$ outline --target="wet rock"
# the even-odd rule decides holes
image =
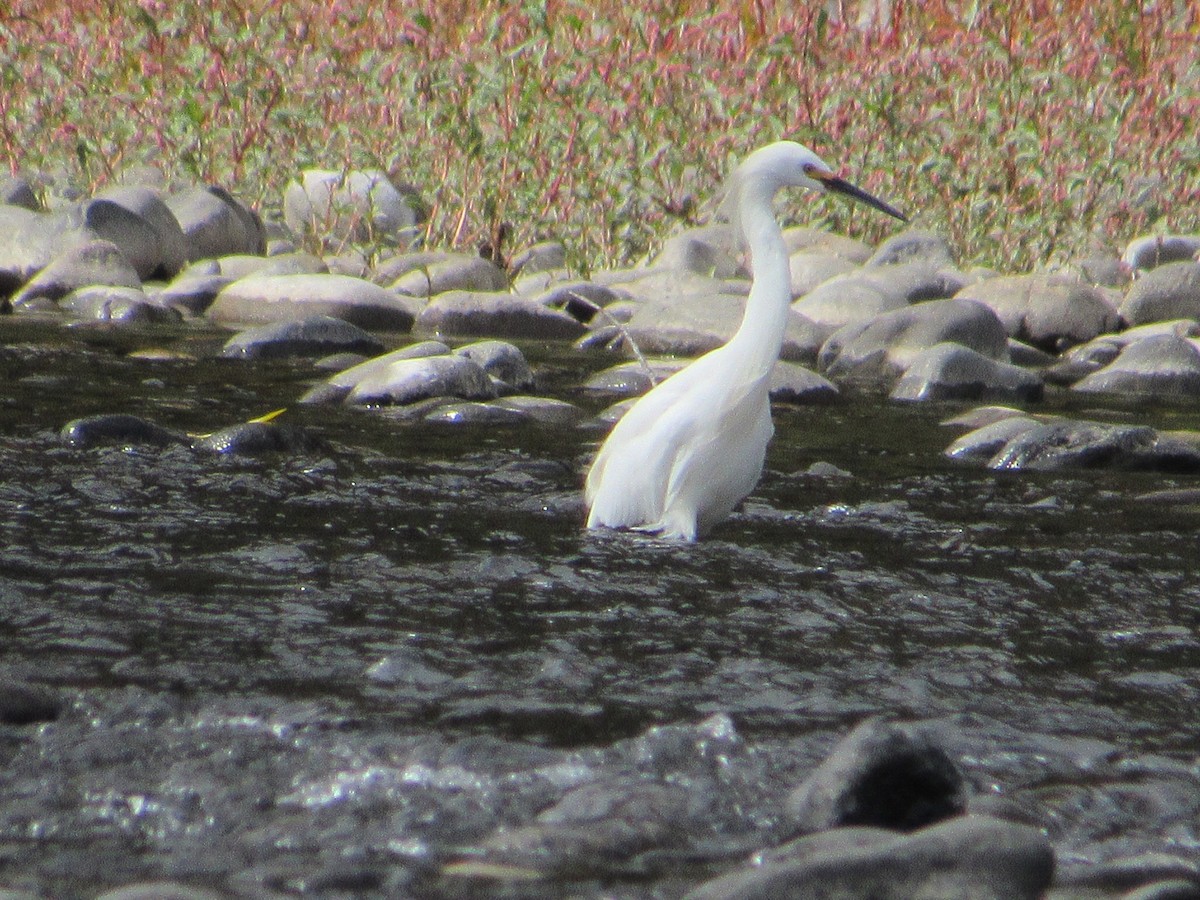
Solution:
[[[952,459],[980,464],[986,464],[1000,452],[1009,442],[1040,424],[1038,420],[1028,417],[1019,415],[995,421],[977,428],[960,437],[947,447],[943,454]]]
[[[559,241],[545,241],[533,245],[515,254],[509,262],[509,271],[514,277],[518,275],[529,275],[540,272],[550,272],[564,267],[566,263],[566,247]]]
[[[1164,264],[1145,273],[1133,283],[1120,306],[1120,317],[1130,325],[1139,325],[1153,322],[1177,319],[1200,319],[1200,263],[1184,261]]]
[[[166,196],[165,202],[177,221],[185,237],[188,259],[194,260],[238,254],[264,255],[266,247],[265,233],[261,220],[251,210],[222,188],[212,186]]]
[[[414,197],[401,192],[381,170],[358,170],[342,171],[310,169],[302,172],[299,179],[288,184],[283,194],[283,210],[285,223],[296,235],[317,234],[328,246],[337,247],[349,242],[381,241],[394,245],[406,246],[415,240],[420,217]]]
[[[858,726],[842,740],[809,777],[786,798],[786,809],[797,831],[807,833],[848,826],[864,826],[909,831],[964,813],[967,805],[966,781],[955,763],[928,735],[901,725],[871,718]]]
[[[1128,345],[1109,363],[1076,383],[1072,389],[1083,392],[1124,393],[1178,398],[1192,397],[1200,393],[1200,350],[1189,340],[1172,335],[1161,335],[1147,338]]]
[[[770,900],[774,898],[872,898],[876,900],[907,900],[918,897],[981,900],[1035,900],[1044,896],[1054,873],[1054,853],[1042,831],[1023,825],[982,817],[964,816],[917,831],[911,835],[884,840],[876,830],[852,828],[802,839],[810,845],[790,848],[790,861],[765,863],[756,868],[737,871],[708,882],[687,895],[688,900]]]
[[[523,391],[531,389],[534,385],[533,373],[525,357],[515,345],[500,340],[489,340],[472,343],[458,348],[454,353],[468,358],[476,363],[506,391]]]
[[[573,404],[558,399],[521,395],[512,395],[495,400],[493,405],[521,411],[527,419],[546,425],[560,426],[574,424],[583,417],[583,412]]]
[[[865,268],[919,262],[939,267],[946,265],[953,266],[954,260],[952,250],[946,238],[937,233],[918,229],[909,229],[899,234],[893,235],[880,244],[874,252],[864,263]]]
[[[818,362],[827,376],[880,385],[887,385],[913,363],[920,353],[939,343],[954,342],[970,348],[991,359],[1002,361],[1007,358],[1007,336],[1001,323],[989,308],[973,301],[950,299],[916,304],[879,315],[868,322],[843,328],[833,334],[821,349]]]
[[[492,292],[486,293],[453,290],[434,297],[417,317],[415,328],[420,331],[452,335],[483,335],[514,339],[552,340],[577,338],[585,331],[584,326],[568,314],[548,308],[533,300],[513,294]]]
[[[235,280],[219,274],[193,274],[184,272],[160,290],[153,292],[149,296],[160,305],[178,308],[192,315],[200,315],[204,313],[223,289]]]
[[[1128,244],[1122,256],[1122,262],[1132,270],[1149,270],[1167,263],[1195,260],[1200,252],[1200,235],[1149,235],[1136,238]]]
[[[1121,351],[1120,345],[1104,336],[1069,350],[1054,364],[1046,368],[1043,375],[1047,382],[1058,385],[1071,385],[1111,363]]]
[[[844,275],[857,269],[857,265],[849,260],[832,252],[825,253],[807,250],[791,254],[789,261],[791,293],[794,298],[800,298],[831,278]]]
[[[18,726],[28,725],[56,720],[62,712],[63,700],[49,688],[13,682],[10,677],[5,677],[5,683],[0,688],[0,724]]]
[[[1200,472],[1200,451],[1184,442],[1164,436],[1151,427],[1116,425],[1095,422],[1059,420],[1029,429],[1010,440],[988,464],[991,469],[1050,471],[1077,468],[1107,468],[1180,472]]]
[[[581,323],[587,324],[603,309],[620,300],[622,296],[610,287],[587,281],[573,281],[562,284],[557,284],[536,296],[535,301],[547,307],[564,311]],[[607,321],[608,317],[600,312],[601,317]]]
[[[225,343],[220,355],[227,358],[259,359],[295,356],[317,356],[339,352],[348,352],[374,355],[383,351],[383,345],[364,330],[344,320],[326,316],[314,316],[300,321],[275,323],[242,331]]]
[[[453,402],[440,405],[422,417],[427,423],[477,426],[508,426],[524,424],[530,421],[529,417],[523,410],[494,403],[469,401],[465,402]]]
[[[158,447],[166,447],[176,445],[190,445],[187,436],[137,416],[125,414],[103,414],[73,420],[62,428],[61,437],[65,442],[78,447],[88,447],[100,444],[145,444]]]
[[[1014,365],[996,361],[958,343],[940,343],[919,354],[905,372],[891,392],[890,397],[895,400],[919,401],[938,400],[991,400],[1032,402],[1042,399],[1044,386],[1040,376]]]
[[[411,302],[393,294],[367,280],[332,274],[298,274],[273,276],[251,276],[234,282],[222,290],[206,312],[210,319],[223,324],[261,324],[304,320],[318,315],[334,317],[367,329],[407,332],[412,327],[415,317]]]
[[[224,894],[171,881],[156,881],[131,884],[106,891],[96,896],[94,900],[222,900]]]
[[[451,355],[396,360],[383,367],[371,370],[356,382],[346,398],[346,402],[361,405],[390,404],[403,405],[434,397],[454,397],[470,400],[491,399],[495,397],[495,388],[485,372],[479,365],[466,357]]]
[[[226,455],[253,455],[278,452],[308,452],[321,447],[321,442],[298,426],[268,422],[248,422],[234,425],[197,439],[192,446],[196,449]]]
[[[447,355],[451,352],[448,346],[438,341],[421,341],[361,362],[336,372],[325,384],[316,386],[301,398],[301,403],[318,403],[341,402],[358,383],[364,379],[382,372],[394,363],[400,361]]]
[[[75,289],[59,301],[59,308],[82,320],[128,324],[177,323],[183,318],[178,310],[151,300],[138,288],[99,286],[94,285]]]
[[[141,282],[136,272],[116,246],[109,241],[94,240],[66,249],[36,275],[12,298],[14,309],[34,308],[39,300],[55,302],[77,288],[98,285],[114,286],[141,289]]]
[[[651,266],[686,271],[717,278],[745,277],[746,273],[739,260],[739,238],[734,228],[726,223],[691,228],[670,237],[664,242],[661,251],[651,260]]]
[[[122,185],[109,188],[98,195],[98,200],[116,204],[139,218],[148,225],[153,235],[153,241],[139,254],[131,254],[129,247],[106,228],[93,223],[100,236],[110,240],[122,248],[142,279],[156,278],[173,279],[188,263],[187,242],[178,221],[158,192],[147,187],[132,185]],[[115,220],[113,226],[120,225]]]
[[[797,404],[818,404],[834,402],[839,398],[840,393],[836,386],[820,375],[802,366],[780,360],[775,365],[772,371],[769,394],[772,401],[785,402]]]
[[[473,292],[505,292],[509,288],[507,274],[493,263],[478,256],[463,254],[449,254],[407,272],[391,283],[390,289],[399,293],[417,297],[430,297],[452,291]]]
[[[618,364],[594,374],[585,381],[583,387],[588,390],[608,394],[626,396],[643,394],[652,387],[683,367],[684,363],[667,360],[648,360],[645,365],[640,361],[631,361]]]
[[[1079,863],[1062,867],[1055,877],[1055,889],[1103,892],[1105,896],[1120,891],[1128,891],[1172,881],[1190,883],[1194,891],[1200,892],[1200,866],[1193,859],[1162,852],[1149,852],[1133,856],[1119,857],[1099,862]]]
[[[965,287],[955,296],[980,302],[993,310],[1003,324],[1008,334],[1040,348],[1056,351],[1090,340],[1098,335],[1115,330],[1118,324],[1117,313],[1101,292],[1092,286],[1060,276],[1039,274],[991,277]]]

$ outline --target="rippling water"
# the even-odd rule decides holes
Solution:
[[[672,785],[684,799],[676,840],[638,863],[558,862],[545,896],[561,895],[566,878],[584,895],[669,896],[748,849],[780,838],[779,800],[856,721],[875,713],[930,721],[983,793],[999,789],[1048,823],[1062,863],[1163,849],[1197,858],[1197,710],[1200,706],[1200,593],[1195,508],[1144,502],[1140,493],[1195,483],[1183,477],[1124,473],[994,474],[946,462],[940,452],[957,434],[936,424],[952,407],[903,407],[862,399],[829,407],[779,409],[765,480],[740,513],[697,546],[581,531],[580,475],[601,431],[581,426],[468,429],[414,424],[368,410],[291,408],[286,417],[325,438],[323,452],[229,459],[182,449],[68,448],[56,433],[72,417],[127,411],[198,434],[290,405],[316,377],[306,364],[212,360],[222,336],[206,332],[113,332],[7,320],[0,325],[0,529],[0,674],[61,690],[69,704],[56,723],[0,727],[0,883],[69,898],[137,879],[171,877],[251,895],[350,891],[448,896],[472,892],[437,873],[439,865],[477,846],[497,825],[525,823],[578,785],[623,779]],[[604,403],[577,388],[585,374],[612,361],[562,348],[528,348],[546,393],[598,410]],[[127,350],[157,344],[195,356],[162,362],[128,358]],[[1159,426],[1196,426],[1200,413],[1156,411]],[[806,474],[815,461],[835,464],[848,476]]]

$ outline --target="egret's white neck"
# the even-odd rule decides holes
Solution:
[[[739,361],[739,368],[749,380],[769,375],[779,355],[791,304],[790,267],[785,244],[773,210],[773,191],[745,189],[738,201],[738,218],[749,251],[753,281],[746,304],[743,320],[737,332],[727,345],[729,353]]]

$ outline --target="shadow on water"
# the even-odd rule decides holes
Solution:
[[[309,883],[337,860],[359,860],[381,890],[393,890],[502,822],[522,821],[587,777],[673,765],[676,782],[695,776],[696,759],[645,750],[658,731],[731,717],[738,773],[710,790],[721,810],[699,830],[771,839],[779,796],[852,724],[873,713],[941,722],[976,783],[1029,794],[1050,808],[1059,841],[1092,856],[1108,825],[1087,783],[1098,760],[1194,756],[1200,691],[1200,588],[1196,576],[1196,509],[1140,502],[1139,493],[1194,483],[1182,477],[1125,473],[995,474],[948,463],[940,453],[956,434],[936,424],[949,407],[903,407],[862,399],[829,407],[780,408],[765,480],[738,515],[694,547],[581,530],[580,476],[600,431],[578,426],[465,430],[401,422],[383,412],[291,405],[316,376],[301,363],[238,363],[211,358],[221,339],[208,332],[101,332],[6,321],[0,328],[0,503],[4,550],[0,584],[0,664],[11,677],[59,689],[71,700],[57,723],[0,732],[9,802],[0,814],[0,849],[13,876],[62,897],[135,878],[183,876],[249,893]],[[56,434],[68,419],[99,412],[132,412],[192,433],[205,432],[288,405],[287,418],[321,435],[324,452],[231,459],[180,448],[67,447]],[[543,392],[598,407],[574,387],[590,365],[565,348],[527,348],[542,364]],[[1181,803],[1158,819],[1123,822],[1122,846],[1157,848],[1164,829],[1194,848],[1194,806]],[[126,353],[150,340],[190,355],[143,361]],[[831,463],[846,474],[809,474],[815,462]],[[1194,426],[1199,416],[1184,411],[1172,427]]]

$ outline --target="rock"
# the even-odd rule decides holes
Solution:
[[[191,443],[186,435],[163,427],[140,417],[126,414],[103,414],[74,420],[66,424],[61,431],[61,438],[69,444],[79,447],[89,447],[101,444],[145,444],[163,448],[176,445],[187,446]]]
[[[350,352],[374,355],[383,352],[383,345],[364,330],[346,321],[328,316],[314,316],[300,321],[274,323],[242,331],[227,341],[219,355],[226,358],[259,359],[298,356],[318,356],[339,352]]]
[[[417,297],[430,297],[451,291],[472,292],[506,292],[509,286],[506,273],[490,261],[477,256],[462,254],[454,254],[443,256],[421,267],[410,270],[391,283],[390,289],[399,293]]]
[[[1128,891],[1166,881],[1190,881],[1194,890],[1200,892],[1200,867],[1194,859],[1163,852],[1147,852],[1131,856],[1126,856],[1095,862],[1066,865],[1056,874],[1055,889],[1077,890],[1085,894],[1092,892],[1111,897],[1117,891]],[[1125,894],[1121,900],[1125,900],[1129,895]]]
[[[1200,235],[1148,235],[1136,238],[1128,244],[1121,258],[1123,263],[1134,271],[1153,269],[1163,264],[1184,261],[1194,261],[1200,253]]]
[[[546,425],[559,426],[575,424],[583,417],[583,412],[577,407],[570,403],[556,399],[521,395],[512,395],[495,400],[493,405],[521,411],[527,419]]]
[[[919,354],[937,344],[950,341],[966,346],[991,359],[1002,361],[1007,358],[1007,336],[1004,328],[992,311],[982,304],[967,300],[951,299],[916,304],[881,314],[868,322],[843,328],[833,334],[821,349],[818,363],[827,376],[880,385],[888,383],[911,366]]]
[[[786,227],[783,232],[785,245],[790,256],[802,252],[831,253],[859,266],[872,256],[873,249],[862,241],[839,234],[828,232],[805,225]]]
[[[223,289],[235,280],[221,275],[191,274],[184,272],[163,288],[149,295],[159,305],[178,308],[192,315],[200,315],[204,313]]]
[[[412,328],[415,316],[411,301],[400,298],[367,280],[332,274],[298,274],[273,276],[252,276],[235,281],[222,290],[206,312],[209,317],[222,324],[261,324],[304,320],[318,315],[338,318],[366,329],[406,332]]]
[[[1177,319],[1200,319],[1200,263],[1184,261],[1164,264],[1145,273],[1133,283],[1121,304],[1119,310],[1121,319],[1129,325],[1138,325],[1154,322]]]
[[[151,300],[139,288],[117,287],[95,285],[75,289],[59,301],[59,308],[79,319],[127,324],[178,323],[182,318],[180,312],[176,309]]]
[[[1194,397],[1200,390],[1200,350],[1189,340],[1172,335],[1161,335],[1147,338],[1128,345],[1108,364],[1078,381],[1073,387],[1075,391],[1098,393],[1123,393],[1178,398]]]
[[[448,346],[438,341],[421,341],[341,369],[331,376],[325,384],[318,385],[300,397],[300,403],[329,403],[342,402],[358,382],[385,370],[392,364],[398,361],[448,355],[452,352]]]
[[[536,295],[535,300],[543,306],[564,311],[581,323],[587,324],[598,314],[606,321],[611,317],[600,311],[620,300],[622,296],[612,288],[589,281],[574,281],[555,285]]]
[[[1040,424],[1036,419],[1024,416],[1014,416],[999,420],[975,429],[960,437],[947,447],[943,454],[952,459],[979,464],[986,464],[998,454],[1009,442]]]
[[[739,237],[733,226],[726,224],[714,224],[689,229],[669,237],[651,263],[652,267],[686,271],[717,278],[745,277],[746,273],[739,260]]]
[[[145,186],[115,186],[99,194],[97,200],[115,204],[142,220],[151,229],[153,240],[143,253],[133,255],[125,244],[106,228],[92,223],[99,235],[110,240],[122,248],[142,279],[158,278],[169,279],[175,277],[188,263],[188,251],[186,239],[178,221],[159,193]]]
[[[94,240],[67,249],[29,281],[12,299],[14,308],[33,307],[38,300],[57,301],[77,288],[100,285],[141,289],[141,282],[136,272],[116,246],[109,241]]]
[[[1008,334],[1039,348],[1055,351],[1090,340],[1100,334],[1115,330],[1118,324],[1118,314],[1099,290],[1089,285],[1057,275],[1032,274],[988,278],[965,287],[954,296],[980,302],[992,309],[1004,325]]]
[[[270,256],[240,254],[222,257],[216,260],[221,274],[235,280],[253,275],[262,275],[320,274],[328,272],[328,267],[322,259],[309,253],[294,252]]]
[[[853,828],[804,838],[809,846],[792,847],[789,861],[771,862],[716,878],[685,896],[690,900],[771,900],[775,898],[905,900],[913,898],[942,898],[946,900],[1036,900],[1043,897],[1052,880],[1055,856],[1047,838],[1036,828],[984,817],[964,816],[887,841],[875,830]]]
[[[820,404],[834,402],[839,398],[840,393],[836,386],[820,375],[802,366],[780,360],[775,365],[772,372],[769,396],[772,401],[799,404]]]
[[[5,683],[0,691],[0,725],[23,726],[56,720],[62,712],[63,702],[59,696],[47,688],[14,682],[10,676],[5,676]]]
[[[1117,256],[1107,253],[1095,253],[1074,261],[1083,280],[1093,285],[1109,287],[1124,290],[1128,285],[1131,278],[1130,267]]]
[[[496,340],[485,340],[463,346],[454,351],[458,355],[464,356],[475,362],[492,378],[509,391],[522,391],[531,389],[534,385],[533,373],[525,357],[517,347],[507,342]]]
[[[254,455],[271,452],[308,452],[321,447],[321,443],[303,429],[297,426],[272,422],[248,422],[234,425],[197,439],[192,446],[196,449],[227,455]]]
[[[864,263],[865,268],[919,262],[935,267],[954,266],[953,253],[947,240],[941,235],[934,232],[917,229],[910,229],[887,238]]]
[[[94,241],[99,237],[84,224],[82,209],[77,207],[60,214],[41,214],[14,207],[1,207],[0,223],[0,295],[11,295],[43,269],[56,257],[75,247]]]
[[[544,241],[524,249],[513,256],[509,264],[509,272],[514,278],[518,275],[528,275],[539,272],[549,272],[563,268],[566,264],[566,247],[559,241]]]
[[[461,259],[468,258],[463,254],[453,254],[442,251],[417,251],[394,254],[376,264],[369,279],[382,286],[388,286],[409,273],[426,269],[433,263],[449,259]]]
[[[791,254],[789,260],[791,292],[794,298],[800,298],[830,279],[856,270],[858,266],[846,258],[831,252],[819,252],[807,250]]]
[[[918,355],[892,390],[890,396],[894,400],[922,401],[935,400],[990,400],[1035,402],[1041,399],[1044,391],[1042,379],[1033,373],[1014,365],[996,361],[960,344],[947,342],[937,344]]]
[[[178,222],[186,241],[188,260],[196,260],[238,254],[262,255],[266,249],[265,234],[261,221],[254,213],[226,191],[216,186],[205,188],[198,188],[182,193],[167,196],[164,201]]]
[[[1153,882],[1123,894],[1120,900],[1200,900],[1200,877],[1194,880],[1173,879]]]
[[[158,273],[163,267],[163,252],[161,239],[155,226],[140,214],[115,201],[104,199],[92,199],[84,203],[82,207],[84,225],[90,233],[117,246],[124,257],[137,273],[140,279],[146,279]],[[170,212],[163,206],[158,215],[166,221],[175,222]],[[182,264],[175,268],[176,273]],[[175,232],[179,231],[177,222]]]
[[[41,207],[30,181],[22,176],[7,176],[0,178],[0,204],[4,204],[22,208],[32,211],[39,211]]]
[[[944,750],[925,734],[905,726],[869,718],[847,735],[813,773],[786,798],[785,806],[798,832],[807,833],[845,826],[866,826],[909,832],[965,812],[967,801],[966,782],[957,766]]]
[[[409,246],[418,236],[417,226],[421,219],[413,196],[402,193],[381,170],[356,170],[342,171],[311,169],[301,172],[299,179],[288,184],[283,195],[283,213],[286,224],[296,235],[315,234],[329,247],[339,247],[347,243],[379,241],[392,245]]]
[[[530,421],[529,417],[523,410],[494,403],[469,401],[465,402],[453,402],[440,405],[423,416],[423,421],[433,424],[443,424],[481,426],[507,426],[525,424]]]
[[[455,290],[434,296],[416,318],[416,329],[423,332],[453,335],[483,335],[513,339],[553,340],[558,339],[574,339],[584,332],[584,327],[570,315],[544,306],[537,302],[514,294],[493,292],[483,293]]]
[[[96,896],[93,900],[220,900],[225,894],[172,881],[155,881],[134,883],[106,891]]]
[[[908,305],[906,298],[898,292],[891,291],[884,285],[876,281],[862,277],[858,269],[843,275],[835,276],[817,286],[792,304],[793,310],[828,331],[869,321],[882,313],[903,308]]]
[[[1012,438],[988,463],[989,468],[1001,470],[1018,470],[1053,471],[1076,468],[1105,468],[1175,472],[1200,472],[1200,450],[1185,442],[1163,436],[1153,428],[1082,421],[1057,420],[1026,430]]]
[[[467,357],[451,355],[396,360],[382,367],[373,368],[355,382],[346,399],[347,403],[363,405],[395,404],[403,405],[434,397],[456,397],[469,400],[491,399],[495,397],[495,389],[483,369]],[[350,372],[344,372],[334,378],[347,376]]]
[[[618,364],[594,374],[584,381],[583,387],[588,390],[608,394],[626,396],[643,394],[684,366],[683,362],[671,360],[647,360],[646,365],[640,361],[635,360]]]

